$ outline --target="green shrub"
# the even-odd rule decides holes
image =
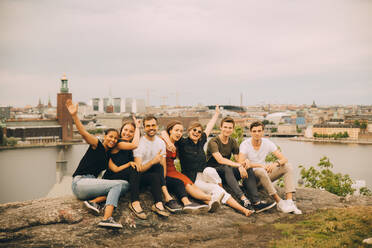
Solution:
[[[243,141],[244,137],[244,133],[243,128],[239,126],[235,126],[234,131],[231,136],[233,138],[237,141],[239,146],[240,146],[240,145]]]
[[[88,130],[89,133],[94,135],[97,134],[102,134],[103,133],[103,129],[97,128],[99,129],[96,129]]]
[[[317,165],[320,169],[314,168],[312,165],[308,170],[301,165],[299,166],[301,169],[300,175],[304,182],[304,186],[307,187],[323,189],[339,196],[344,196],[353,194],[355,190],[350,186],[354,183],[348,174],[344,175],[340,173],[335,173],[330,170],[334,167],[326,156],[324,156]]]
[[[8,146],[15,146],[17,144],[18,140],[17,138],[13,137],[8,137],[6,142]]]

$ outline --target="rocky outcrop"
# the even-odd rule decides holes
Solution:
[[[128,227],[134,218],[128,208],[128,197],[121,199],[118,209],[115,211],[114,218],[123,224],[125,228],[118,230],[101,228],[96,225],[102,217],[93,215],[83,207],[82,202],[71,196],[56,198],[48,198],[17,203],[0,204],[0,247],[187,247],[191,246],[202,247],[265,247],[269,241],[275,237],[275,231],[270,224],[279,221],[283,218],[287,218],[288,214],[280,213],[274,208],[266,212],[245,217],[226,206],[221,207],[218,212],[212,214],[208,213],[192,214],[175,214],[166,219],[160,218],[150,211],[152,202],[149,194],[145,193],[141,195],[142,206],[149,215],[147,220],[135,219],[136,228]],[[341,207],[345,207],[353,205],[372,205],[372,197],[359,197],[341,198],[325,191],[306,188],[299,188],[296,193],[297,205],[306,215],[318,209]],[[293,218],[301,218],[294,215]]]

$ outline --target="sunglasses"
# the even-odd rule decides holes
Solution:
[[[194,127],[193,131],[198,133],[201,134],[202,132],[202,131],[195,128]]]

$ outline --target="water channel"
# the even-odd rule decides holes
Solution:
[[[0,150],[0,203],[19,201],[34,199],[45,197],[56,183],[56,160],[60,149],[56,147],[50,147],[48,148],[34,148],[7,150]],[[273,138],[272,140],[281,148],[283,153],[295,167],[296,181],[299,177],[299,172],[298,165],[302,164],[306,167],[315,166],[323,156],[329,157],[334,166],[333,170],[337,172],[349,174],[353,179],[366,181],[367,186],[372,189],[372,145],[344,144],[327,144],[291,141],[285,138]],[[71,146],[65,150],[65,159],[68,161],[66,175],[72,175],[80,160],[84,154],[88,146],[85,144]],[[66,191],[70,191],[70,185],[65,185]]]

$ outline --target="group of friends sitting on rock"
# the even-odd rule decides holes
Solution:
[[[251,137],[242,142],[240,147],[235,139],[231,137],[235,124],[234,120],[229,117],[223,118],[220,124],[220,131],[219,135],[209,140],[205,154],[204,147],[220,113],[218,105],[214,115],[205,128],[198,122],[191,123],[187,129],[187,137],[183,136],[184,127],[180,121],[171,121],[159,137],[157,118],[152,115],[145,116],[143,120],[144,136],[140,137],[140,121],[133,117],[133,121],[125,121],[120,130],[112,129],[106,130],[103,141],[86,131],[79,119],[77,113],[79,107],[68,100],[66,106],[74,121],[77,129],[89,146],[73,175],[72,190],[77,198],[84,201],[84,205],[89,209],[98,213],[103,212],[103,218],[97,225],[105,227],[122,228],[121,224],[115,221],[112,216],[114,210],[118,205],[119,197],[130,191],[129,209],[140,219],[147,219],[147,215],[141,205],[139,196],[141,187],[148,186],[154,201],[151,210],[160,216],[167,217],[172,213],[182,211],[187,213],[200,212],[215,212],[222,204],[226,204],[246,216],[268,210],[276,205],[278,210],[285,213],[301,214],[292,198],[295,191],[292,167],[274,143],[267,138],[263,138],[264,126],[261,122],[253,122],[250,126]],[[272,183],[281,177],[284,179],[284,186],[286,199],[281,199]],[[274,201],[271,202],[261,201],[257,189],[261,184]],[[266,156],[272,152],[278,159],[274,162],[265,162]],[[179,159],[182,173],[177,170],[174,163],[175,158]],[[105,170],[103,177],[98,179],[99,174]]]

